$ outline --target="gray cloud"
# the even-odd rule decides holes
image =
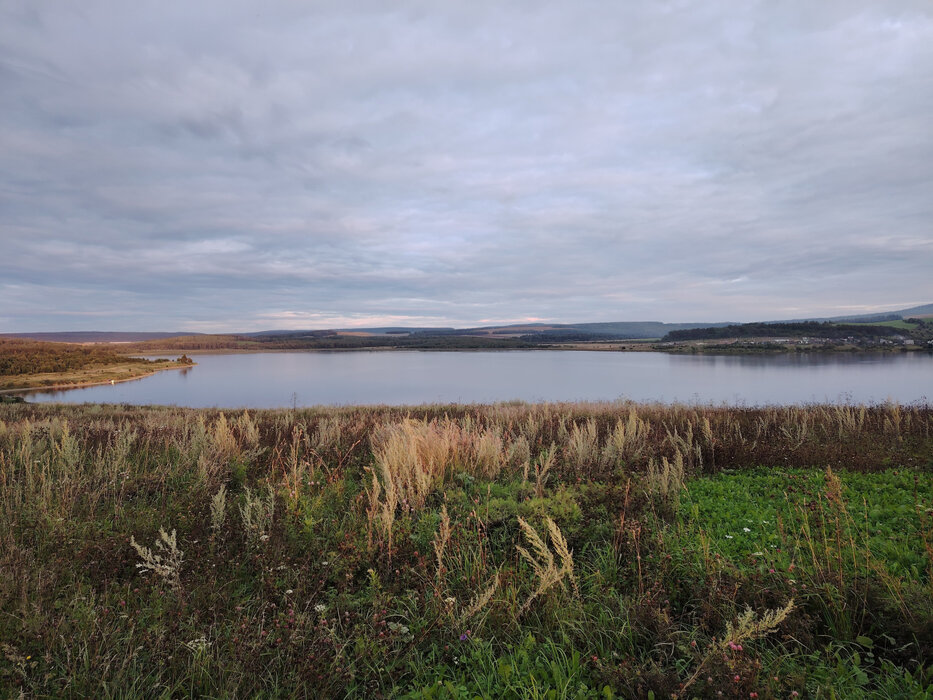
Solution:
[[[65,6],[18,1],[0,3],[0,330],[93,328],[217,330],[381,324],[459,324],[519,320],[747,320],[908,306],[933,299],[933,129],[933,13],[928,2],[761,2],[573,3],[279,2],[119,3],[100,0]]]

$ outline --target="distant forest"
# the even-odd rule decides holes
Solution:
[[[304,335],[230,336],[190,336],[123,345],[120,349],[125,352],[148,353],[166,351],[231,350],[325,350],[385,348],[454,350],[475,349],[518,349],[538,347],[536,343],[513,339],[464,336],[452,336],[430,333],[414,333],[410,335],[376,335],[368,336],[340,335],[334,332],[320,331]]]
[[[850,337],[857,339],[865,339],[904,334],[902,329],[886,326],[857,325],[809,322],[799,323],[754,323],[716,327],[671,331],[663,337],[661,341],[681,341],[736,338],[769,337],[809,337],[829,339],[844,339]]]
[[[115,352],[110,346],[89,346],[16,339],[0,339],[0,376],[12,376],[70,371],[119,364],[136,363],[147,364],[148,360],[128,358]]]

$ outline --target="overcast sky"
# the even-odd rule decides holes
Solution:
[[[841,0],[617,2],[200,0],[196,2],[0,0],[0,331],[81,330],[247,330],[385,325],[474,325],[516,321],[761,320],[899,309],[933,300],[933,2]]]

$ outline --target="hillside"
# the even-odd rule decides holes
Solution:
[[[664,336],[662,342],[675,343],[703,340],[744,339],[770,340],[776,342],[813,343],[819,341],[857,345],[897,344],[922,345],[933,338],[933,323],[926,323],[921,318],[912,322],[900,320],[869,323],[832,323],[828,322],[772,323],[754,323],[673,331]]]
[[[10,390],[43,387],[90,384],[122,381],[147,375],[159,370],[187,366],[192,362],[185,357],[175,362],[164,360],[153,361],[141,358],[132,358],[119,353],[113,347],[98,345],[90,346],[62,343],[51,343],[24,339],[0,338],[0,390]]]
[[[176,337],[184,335],[188,336],[199,335],[188,332],[125,332],[103,331],[64,331],[62,332],[34,332],[12,333],[0,333],[0,338],[18,338],[49,342],[74,343],[115,343],[138,342]]]

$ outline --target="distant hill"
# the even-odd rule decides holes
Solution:
[[[93,331],[72,331],[68,332],[0,333],[0,337],[28,339],[40,341],[74,343],[117,343],[140,342],[155,340],[160,340],[182,336],[202,335],[188,332],[115,332]]]
[[[933,315],[933,303],[900,310],[886,312],[862,314],[828,317],[812,317],[777,321],[765,323],[798,323],[811,321],[841,323],[847,322],[860,323],[880,322],[898,320],[904,318],[929,316]]]
[[[634,322],[600,322],[567,324],[529,323],[460,328],[448,327],[386,327],[350,328],[327,330],[276,330],[238,334],[242,337],[256,338],[301,339],[317,339],[328,336],[349,334],[372,336],[410,336],[419,338],[461,336],[480,337],[517,337],[534,342],[552,342],[590,340],[622,340],[658,338],[673,330],[677,330],[728,325],[728,322],[700,323],[666,323],[651,321]]]
[[[557,323],[525,323],[463,328],[443,327],[410,327],[396,326],[316,330],[306,329],[270,330],[255,332],[220,334],[201,334],[186,332],[116,332],[86,331],[0,334],[4,337],[76,343],[147,343],[150,347],[140,346],[139,351],[150,350],[155,345],[167,350],[202,349],[300,348],[399,347],[495,347],[481,341],[500,343],[507,340],[510,347],[567,342],[651,339],[662,338],[673,332],[723,328],[727,326],[749,325],[725,321],[716,322],[668,323],[653,321],[620,321],[615,322]],[[878,323],[933,316],[933,303],[895,311],[821,318],[806,318],[776,321],[758,321],[759,325],[799,324],[813,322],[826,323]],[[769,334],[779,332],[772,328]]]
[[[933,303],[909,308],[898,312],[903,318],[918,317],[924,317],[933,316]]]
[[[271,330],[236,334],[246,337],[308,336],[313,334],[328,333],[353,333],[371,335],[392,335],[421,332],[444,331],[454,331],[455,329],[448,327],[368,327],[366,328],[344,328],[321,330]]]

